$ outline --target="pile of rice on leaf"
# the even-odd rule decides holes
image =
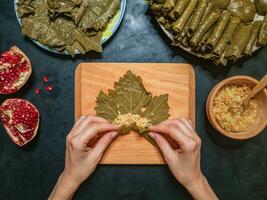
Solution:
[[[42,44],[61,52],[68,51],[74,58],[77,49],[82,55],[91,50],[98,52],[102,52],[102,37],[103,31],[111,18],[116,14],[119,9],[121,0],[19,0],[17,4],[17,10],[22,23],[22,33],[31,38],[38,41]]]
[[[173,37],[173,46],[178,46],[200,57],[211,60],[218,65],[227,65],[228,60],[236,61],[243,56],[252,55],[253,51],[259,48],[267,45],[267,0],[255,0],[255,2],[248,0],[149,0],[150,6],[157,20]]]
[[[148,136],[148,126],[155,125],[169,118],[168,94],[158,96],[154,96],[145,89],[141,78],[130,71],[128,71],[119,81],[114,83],[114,89],[108,90],[108,94],[106,94],[101,90],[96,101],[96,105],[95,109],[98,117],[102,117],[113,123],[118,125],[120,127],[119,134],[125,134],[131,131],[135,131],[137,132],[146,139],[154,145],[154,141]]]

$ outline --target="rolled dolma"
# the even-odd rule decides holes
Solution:
[[[166,2],[166,0],[150,0],[150,4],[157,3],[158,4],[162,4]]]
[[[256,9],[254,3],[252,1],[248,0],[233,0],[228,8],[228,10],[235,16],[239,16],[242,21],[242,22],[246,23],[251,22],[253,21],[256,13]]]
[[[257,37],[261,27],[262,23],[262,21],[256,21],[253,23],[253,27],[251,31],[249,40],[247,46],[245,50],[245,54],[247,55],[251,55],[253,50],[253,46],[254,47],[257,40]]]
[[[179,19],[175,22],[174,22],[172,27],[173,31],[179,34],[184,28],[187,22],[197,5],[198,1],[199,0],[190,0],[190,3],[189,4]]]
[[[164,16],[159,16],[161,17],[157,18],[158,23],[159,23],[164,26],[165,25],[169,22],[168,21]]]
[[[262,26],[259,34],[258,43],[259,46],[266,46],[267,44],[267,14],[264,18]]]
[[[166,30],[170,30],[171,26],[170,21],[169,23],[169,19],[168,21],[164,16],[160,16],[162,17],[157,18],[158,23],[162,25]]]
[[[189,25],[192,19],[192,15],[187,22],[184,28],[180,34],[178,38],[178,41],[180,41],[180,43],[187,34]]]
[[[177,0],[167,0],[164,5],[163,7],[163,11],[162,9],[164,15],[166,15],[174,8],[176,1]]]
[[[188,34],[187,32],[188,37],[191,37],[196,30],[205,12],[208,2],[207,0],[201,0],[198,5],[195,12],[194,13],[188,28]]]
[[[189,47],[189,42],[187,36],[185,36],[182,40],[181,44],[185,47]]]
[[[174,37],[174,38],[171,45],[174,46],[179,46],[181,41],[180,39],[179,41],[179,37]]]
[[[253,25],[251,24],[246,25],[242,23],[239,25],[239,29],[234,36],[230,45],[228,49],[226,50],[225,57],[227,59],[236,61],[239,57],[240,58],[244,51],[248,43]]]
[[[171,30],[171,24],[170,23],[166,23],[164,26],[165,29],[169,31]]]
[[[178,0],[176,3],[174,8],[171,12],[174,18],[174,19],[178,19],[183,13],[187,7],[190,1],[191,0]]]
[[[199,51],[204,52],[206,51],[206,42],[210,36],[214,28],[209,28],[211,29],[207,32],[205,34],[202,38],[200,42],[198,44],[196,49]]]
[[[227,26],[222,36],[216,46],[212,53],[215,55],[220,56],[222,55],[225,50],[227,45],[230,41],[239,24],[241,23],[241,19],[238,17],[232,16],[234,17],[231,17],[230,21]]]
[[[207,5],[206,9],[200,22],[200,24],[209,16],[212,11],[214,7],[214,4],[210,2],[207,4]]]
[[[212,61],[217,65],[221,65],[226,66],[228,61],[224,56],[226,51],[219,57],[218,57],[214,60]],[[213,56],[212,59],[214,59]]]
[[[161,12],[161,11],[163,8],[163,4],[157,4],[155,3],[151,5],[151,10],[154,12]]]
[[[177,18],[174,14],[173,9],[171,12],[170,11],[168,15],[173,21],[177,19]]]
[[[231,0],[211,0],[209,1],[213,2],[215,7],[223,10],[227,9],[227,8],[230,4]]]
[[[231,17],[231,13],[226,10],[225,10],[221,16],[218,23],[215,27],[212,33],[208,39],[207,42],[207,48],[211,50],[214,49],[214,48],[221,37]]]
[[[267,14],[267,1],[265,0],[254,0],[254,5],[255,3],[257,13],[264,16]]]
[[[199,42],[207,31],[217,22],[220,16],[221,12],[220,10],[216,9],[214,10],[213,10],[209,16],[200,24],[190,41],[190,44],[195,47]]]

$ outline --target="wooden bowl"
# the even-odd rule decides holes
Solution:
[[[253,89],[259,81],[251,77],[245,76],[234,76],[224,80],[216,85],[212,90],[209,95],[206,104],[206,110],[207,116],[211,124],[218,132],[227,137],[238,140],[245,140],[254,137],[264,130],[267,125],[267,90],[265,89],[260,92],[254,97],[257,102],[258,102],[258,106],[257,113],[254,125],[244,131],[235,133],[236,132],[230,132],[223,129],[218,123],[213,112],[213,105],[214,99],[219,90],[223,87],[230,84],[239,85],[247,84],[248,85]]]

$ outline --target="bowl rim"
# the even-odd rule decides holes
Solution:
[[[264,124],[263,122],[262,126],[258,126],[257,131],[253,132],[250,133],[252,134],[244,134],[244,131],[236,133],[227,131],[220,126],[217,121],[212,111],[213,109],[213,103],[212,103],[216,95],[221,88],[225,86],[230,82],[234,80],[242,80],[246,81],[251,82],[256,85],[259,81],[254,78],[249,76],[240,75],[238,76],[234,76],[227,78],[220,82],[216,85],[214,87],[211,91],[207,99],[206,104],[206,111],[207,117],[213,127],[220,133],[225,136],[229,138],[240,140],[245,140],[254,137],[262,132],[265,128],[267,124]],[[267,98],[267,92],[266,88],[263,92],[264,92],[266,96]]]

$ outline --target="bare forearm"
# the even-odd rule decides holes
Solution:
[[[209,184],[207,180],[203,175],[202,178],[191,185],[186,187],[186,188],[188,191],[192,196],[195,200],[204,200],[202,199],[209,200],[218,200],[218,198]]]
[[[63,175],[65,174],[63,172],[58,179],[58,180],[53,190],[48,199],[49,200],[71,200],[75,192],[79,186],[79,184],[74,183],[71,181],[69,181],[67,177]]]

